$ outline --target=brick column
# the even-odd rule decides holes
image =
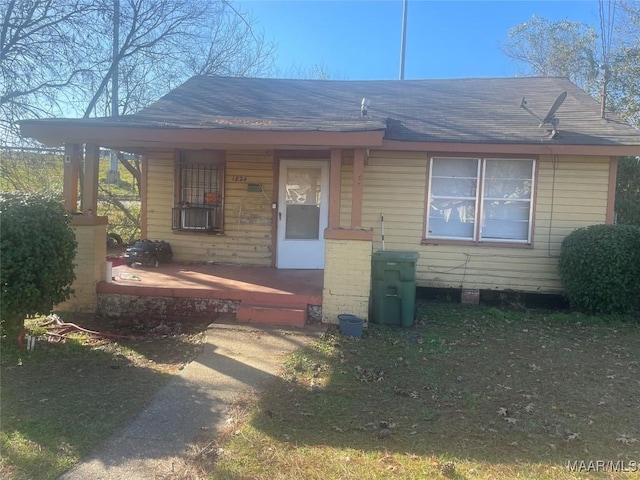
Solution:
[[[368,319],[370,289],[371,283],[372,231],[359,229],[327,229],[324,234],[325,240],[325,257],[324,280],[322,307],[322,322],[327,323],[338,323],[338,315],[343,313],[355,315],[366,320]]]
[[[106,270],[106,245],[107,217],[85,216],[74,216],[71,225],[75,233],[77,244],[77,251],[74,263],[76,264],[75,269],[76,278],[72,286],[74,293],[69,300],[55,306],[55,311],[67,311],[92,313],[97,311],[97,295],[96,291],[97,283],[105,280]]]

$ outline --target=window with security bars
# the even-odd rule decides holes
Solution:
[[[223,231],[223,204],[224,162],[222,152],[210,151],[181,151],[176,167],[176,195],[172,226],[174,230],[215,233]]]

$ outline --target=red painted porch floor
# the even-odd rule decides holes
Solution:
[[[323,282],[323,270],[284,270],[273,268],[220,265],[185,265],[178,263],[171,263],[156,268],[146,267],[134,268],[124,265],[113,268],[112,283],[101,282],[98,287],[98,293],[110,293],[133,294],[183,297],[194,296],[205,298],[220,298],[246,301],[260,300],[263,296],[271,295],[284,296],[283,300],[288,297],[301,296],[308,298],[310,305],[321,305]]]
[[[304,325],[307,319],[307,305],[321,306],[322,302],[323,270],[282,270],[273,268],[199,264],[189,265],[178,263],[171,263],[156,268],[148,267],[131,268],[125,265],[114,267],[112,271],[112,283],[100,282],[97,288],[98,294],[114,294],[145,297],[162,297],[230,300],[240,302],[236,312],[238,321],[273,324]]]

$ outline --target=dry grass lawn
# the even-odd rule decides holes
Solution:
[[[372,324],[361,339],[345,338],[336,331],[307,349],[296,353],[287,361],[282,376],[257,397],[244,425],[234,427],[227,441],[210,450],[217,458],[216,468],[210,471],[211,479],[431,479],[435,478],[484,479],[637,478],[640,459],[640,331],[637,319],[600,319],[573,314],[506,310],[435,303],[422,305],[417,326],[408,329]]]

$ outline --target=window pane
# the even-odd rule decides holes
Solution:
[[[481,240],[529,241],[529,226],[531,206],[534,160],[508,160],[490,159],[485,161],[484,184],[482,211]]]
[[[475,198],[477,186],[477,179],[439,178],[434,177],[432,180],[431,189],[432,195],[436,196],[459,197]]]
[[[431,238],[449,238],[472,239],[474,234],[476,202],[472,200],[453,200],[433,199],[430,203],[428,227],[429,229],[427,236]]]
[[[505,198],[520,199],[530,199],[531,197],[533,160],[486,160],[484,184],[485,185],[484,194],[485,198],[501,199]]]
[[[433,158],[431,166],[430,195],[428,214],[428,227],[427,238],[474,239],[478,174],[478,159],[446,158]]]
[[[452,158],[434,158],[432,166],[432,177],[477,178],[478,159]]]
[[[481,234],[483,239],[519,240],[524,241],[528,240],[529,230],[529,220],[530,202],[526,201],[515,202],[511,201],[485,201],[483,211],[483,222]]]
[[[322,168],[288,167],[286,177],[286,212],[285,239],[318,239],[320,234],[319,227],[320,221],[321,178]]]
[[[286,192],[286,203],[289,205],[296,204],[319,205],[321,196],[321,168],[299,168],[291,167],[287,169]]]

